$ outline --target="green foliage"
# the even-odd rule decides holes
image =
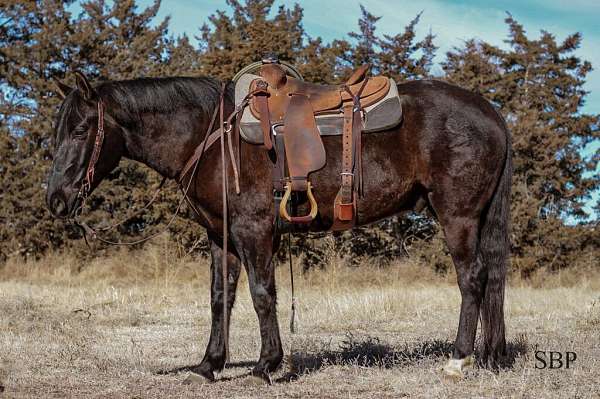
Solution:
[[[304,30],[301,23],[302,17],[302,8],[297,4],[290,10],[281,5],[273,18],[268,17],[273,4],[275,0],[248,0],[244,5],[236,0],[227,0],[227,4],[234,10],[232,19],[223,11],[219,11],[208,18],[212,28],[206,23],[201,27],[200,46],[201,50],[200,55],[204,73],[224,79],[230,79],[241,69],[252,62],[260,60],[265,54],[273,54],[283,61],[295,62],[295,57],[302,50]]]
[[[443,66],[448,80],[461,86],[480,93],[498,107],[506,119],[513,136],[514,171],[512,205],[512,251],[514,255],[514,264],[525,276],[542,265],[553,269],[570,265],[583,252],[598,249],[598,240],[592,225],[565,226],[564,220],[566,216],[584,221],[587,217],[582,207],[593,191],[600,187],[600,177],[595,172],[598,160],[586,160],[582,158],[584,146],[600,137],[599,126],[600,116],[584,114],[581,109],[587,93],[583,87],[587,75],[591,69],[591,64],[573,55],[581,42],[581,34],[570,35],[560,44],[551,34],[543,30],[538,40],[528,38],[523,27],[509,15],[506,20],[509,30],[508,49],[504,50],[486,43],[473,40],[467,41],[464,47],[449,52]]]
[[[269,53],[296,65],[307,80],[317,82],[341,82],[356,66],[369,62],[373,73],[385,74],[399,81],[428,78],[437,48],[432,33],[418,39],[416,33],[420,14],[395,35],[379,35],[376,28],[379,18],[362,6],[357,31],[329,43],[306,33],[302,24],[303,11],[300,6],[273,8],[274,0],[226,0],[230,11],[217,10],[206,22],[200,21],[199,46],[195,49],[187,36],[175,38],[168,33],[168,19],[157,21],[158,1],[146,9],[139,9],[134,0],[107,3],[102,0],[83,1],[79,16],[68,12],[73,1],[43,0],[32,1],[0,0],[0,193],[0,262],[10,256],[39,256],[49,249],[71,246],[84,250],[79,230],[51,218],[44,205],[45,181],[52,155],[53,118],[60,103],[51,80],[58,79],[72,85],[71,72],[79,68],[94,81],[125,79],[143,76],[208,75],[229,79],[241,68]],[[538,40],[529,39],[521,24],[508,16],[508,50],[474,39],[448,53],[442,65],[445,79],[482,94],[502,111],[512,132],[515,169],[512,224],[513,264],[524,276],[541,267],[558,268],[573,264],[581,252],[596,253],[600,244],[596,231],[598,221],[586,223],[583,205],[600,183],[596,170],[598,158],[582,159],[583,146],[598,138],[598,115],[587,115],[580,112],[586,96],[583,84],[592,66],[574,55],[581,42],[581,34],[573,34],[560,43],[547,31]],[[296,236],[292,251],[305,254],[305,268],[324,264],[332,254],[346,254],[351,263],[366,258],[381,265],[401,256],[419,257],[443,273],[450,265],[438,227],[427,215],[412,214],[322,239]],[[92,196],[86,218],[94,224],[108,225],[122,219],[150,199],[161,177],[127,160]],[[169,184],[153,207],[124,224],[111,238],[123,241],[162,230],[180,200],[174,184]],[[204,230],[188,220],[189,212],[186,208],[169,230],[182,249],[206,251]],[[575,226],[565,226],[565,218],[581,221]]]
[[[53,119],[60,103],[52,80],[57,79],[73,85],[70,71],[83,70],[92,80],[123,79],[138,77],[186,74],[197,64],[191,61],[196,52],[185,38],[175,41],[167,35],[168,19],[154,26],[154,20],[160,4],[156,2],[152,7],[139,11],[133,0],[116,2],[110,8],[101,0],[82,3],[82,13],[75,17],[66,10],[70,2],[55,1],[41,1],[31,2],[9,1],[2,5],[0,16],[3,32],[0,41],[0,86],[3,90],[0,106],[0,121],[2,128],[0,179],[3,188],[0,203],[1,237],[0,252],[5,257],[14,254],[38,256],[48,249],[72,245],[72,238],[81,238],[81,233],[73,227],[52,219],[45,207],[45,183],[52,154]],[[95,224],[108,225],[128,213],[132,207],[148,202],[152,194],[150,187],[158,183],[159,177],[153,172],[132,162],[124,162],[118,172],[91,197],[88,220]],[[116,240],[128,236],[155,231],[174,210],[177,203],[177,191],[171,187],[161,203],[151,209],[142,219],[132,220],[110,238]],[[190,245],[205,235],[199,228],[193,229],[189,221],[182,219],[172,227],[172,232],[195,231],[184,235],[184,245]],[[75,246],[85,250],[81,240]]]

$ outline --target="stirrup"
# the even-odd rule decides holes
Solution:
[[[287,211],[287,204],[291,196],[292,190],[291,182],[287,182],[285,186],[285,193],[280,204],[279,208],[280,216],[289,222],[294,223],[309,223],[316,218],[318,212],[318,208],[317,203],[312,193],[312,187],[310,182],[307,183],[307,194],[311,208],[310,213],[304,216],[290,216]]]

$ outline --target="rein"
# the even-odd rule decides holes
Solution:
[[[199,164],[206,150],[220,138],[221,144],[223,194],[223,238],[222,273],[223,295],[223,313],[227,316],[228,306],[228,270],[227,259],[228,229],[227,176],[225,154],[225,134],[229,134],[232,130],[230,122],[233,118],[242,111],[244,107],[238,107],[229,117],[226,123],[224,119],[224,99],[226,84],[222,83],[219,104],[215,109],[205,137],[179,174],[178,183],[183,192],[183,196],[178,205],[175,212],[165,228],[156,233],[138,240],[127,242],[115,242],[104,238],[98,235],[97,230],[108,231],[117,227],[130,219],[133,215],[109,227],[101,229],[94,229],[86,223],[77,220],[90,193],[96,167],[104,140],[104,104],[102,100],[98,100],[98,122],[93,151],[77,197],[82,201],[75,212],[74,223],[83,230],[86,243],[89,247],[87,235],[104,243],[112,245],[131,246],[145,242],[165,232],[175,220],[185,200],[190,204],[193,211],[203,217],[187,195],[189,191]],[[226,361],[229,361],[229,350],[228,339],[229,333],[228,318],[224,316],[223,330]],[[229,151],[234,172],[237,193],[239,193],[239,176],[230,138],[229,143]],[[164,184],[166,178],[164,178],[150,201],[134,215],[148,208],[156,199]],[[191,174],[184,190],[182,187],[183,180],[191,169]],[[220,118],[220,128],[212,132],[218,114]],[[224,128],[227,122],[228,128]]]
[[[182,190],[183,195],[173,215],[165,227],[160,231],[135,241],[123,242],[112,241],[102,237],[98,233],[99,231],[106,232],[113,230],[147,209],[155,202],[167,179],[164,177],[149,202],[133,214],[110,226],[101,228],[91,227],[85,222],[78,220],[86,201],[89,196],[95,172],[96,165],[99,159],[105,136],[104,127],[104,104],[102,100],[98,100],[98,123],[94,143],[94,147],[81,186],[77,195],[80,200],[80,206],[76,209],[72,222],[83,230],[86,243],[89,247],[88,236],[106,244],[121,246],[131,246],[143,243],[158,236],[168,230],[178,215],[185,200],[191,205],[188,194],[194,176],[203,154],[221,135],[224,130],[223,123],[217,131],[212,132],[218,114],[223,112],[225,83],[221,91],[219,105],[215,109],[204,140],[200,144],[194,154],[188,161],[179,176],[178,184]],[[183,179],[191,169],[192,171],[188,184],[183,188]],[[192,210],[201,217],[196,207],[191,206]]]
[[[98,231],[111,231],[150,207],[156,200],[167,178],[163,178],[152,198],[145,206],[126,218],[108,227],[102,228],[92,228],[87,223],[78,220],[87,199],[90,194],[96,167],[105,138],[104,125],[105,106],[102,100],[98,100],[98,123],[94,143],[94,147],[81,186],[77,195],[80,200],[80,204],[73,214],[72,222],[83,230],[85,240],[88,245],[87,235],[109,245],[130,246],[140,244],[149,240],[167,231],[178,215],[185,200],[197,215],[202,217],[201,213],[189,198],[188,193],[201,160],[207,149],[220,139],[221,145],[222,175],[222,210],[223,214],[222,255],[223,315],[223,329],[225,357],[227,363],[229,359],[229,346],[228,339],[229,335],[228,310],[228,266],[227,261],[228,249],[228,186],[226,152],[228,150],[233,171],[236,194],[240,194],[239,175],[239,157],[240,145],[239,126],[238,122],[242,112],[249,103],[251,98],[263,90],[258,89],[249,93],[228,117],[224,120],[224,98],[227,84],[223,83],[221,88],[219,105],[215,108],[205,137],[188,160],[179,174],[177,182],[182,191],[183,195],[172,217],[164,228],[160,231],[138,240],[127,242],[117,242],[106,239],[98,235]],[[296,296],[295,298],[291,252],[291,236],[288,237],[292,294],[292,315],[290,325],[291,332],[295,334]],[[218,114],[220,127],[212,132]],[[234,153],[232,141],[237,141],[237,158]],[[183,182],[188,173],[190,177],[187,185],[183,189]],[[228,138],[228,143],[226,151],[226,134]],[[235,117],[236,121],[232,123]]]

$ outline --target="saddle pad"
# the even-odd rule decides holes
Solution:
[[[389,78],[389,91],[382,99],[371,105],[364,108],[365,114],[365,123],[363,129],[363,133],[373,133],[387,130],[399,125],[402,119],[402,101],[398,93],[397,86],[393,79]],[[242,138],[246,141],[253,144],[263,144],[263,133],[259,121],[247,106],[242,115],[240,126],[240,133]],[[343,119],[343,114],[316,115],[316,124],[321,136],[334,135],[342,135]],[[250,86],[253,81],[261,77],[253,74],[245,74],[240,77],[235,86],[235,99],[236,105],[240,104],[249,91]]]

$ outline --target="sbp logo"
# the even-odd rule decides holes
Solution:
[[[535,354],[536,361],[535,366],[536,369],[560,369],[564,367],[565,369],[569,369],[570,365],[576,361],[577,357],[576,352],[571,352],[545,351],[541,351],[537,350]]]

